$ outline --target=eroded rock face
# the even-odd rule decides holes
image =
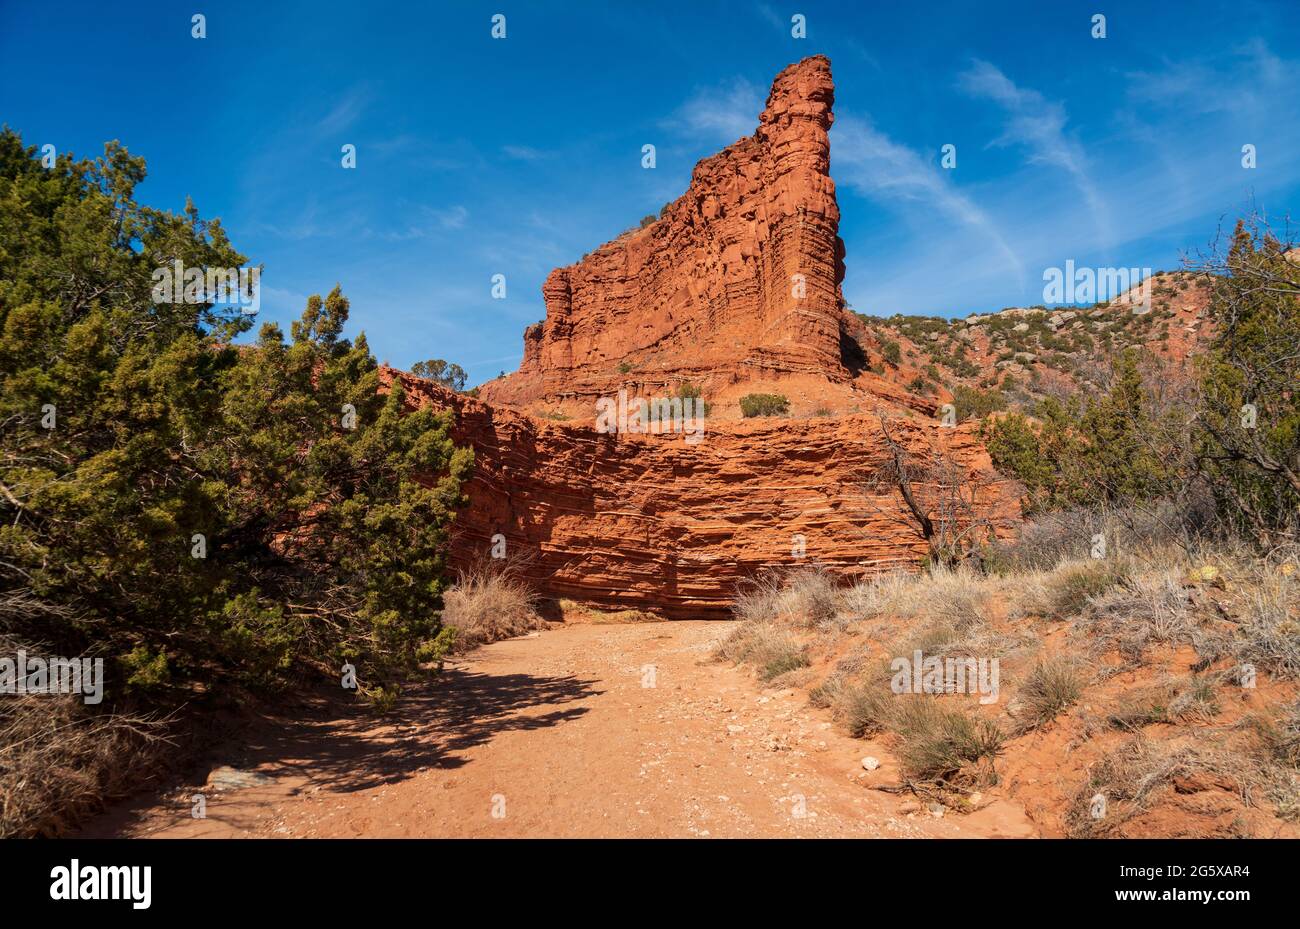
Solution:
[[[967,478],[983,484],[993,470],[971,427],[943,428],[933,399],[911,393],[888,375],[867,372],[840,291],[844,263],[834,186],[828,174],[833,95],[829,61],[817,56],[787,67],[776,79],[755,133],[697,164],[690,187],[657,221],[603,246],[579,263],[554,271],[544,285],[547,319],[527,330],[522,368],[481,388],[481,402],[390,369],[382,369],[385,385],[400,376],[410,404],[455,410],[457,440],[477,453],[469,507],[457,517],[452,555],[463,568],[490,556],[494,536],[504,536],[508,560],[525,573],[539,594],[614,609],[641,609],[681,618],[727,615],[738,589],[766,569],[818,563],[844,578],[917,564],[928,550],[896,488],[866,486],[889,457],[880,421],[887,416],[897,440],[926,462],[939,451]],[[594,402],[621,393],[662,398],[685,380],[701,388],[712,405],[704,437],[597,431]],[[982,530],[1005,536],[1019,516],[1016,488],[1000,483],[982,489],[977,508]],[[789,398],[789,416],[742,420],[741,395],[773,390]],[[529,410],[570,419],[563,423],[530,415]]]
[[[843,246],[838,236],[839,213],[829,172],[829,139],[834,91],[828,59],[818,55],[787,67],[775,80],[756,131],[696,166],[690,186],[654,223],[605,244],[577,264],[555,270],[542,286],[547,318],[525,331],[525,356],[518,372],[484,385],[480,396],[489,402],[522,404],[599,397],[626,385],[647,394],[686,380],[705,383],[802,373],[844,382],[849,377],[841,360]]]
[[[644,609],[673,619],[726,616],[738,587],[765,569],[819,563],[845,578],[916,565],[926,551],[895,490],[868,490],[863,483],[887,457],[878,417],[870,413],[834,419],[729,421],[711,425],[703,442],[689,445],[681,435],[604,434],[587,425],[545,422],[506,407],[496,408],[386,367],[380,371],[385,384],[402,377],[408,404],[456,411],[456,441],[474,447],[476,470],[467,490],[471,505],[457,516],[452,554],[461,567],[489,557],[494,534],[505,536],[507,557],[521,568],[542,596],[569,598],[608,609]],[[992,466],[970,427],[942,428],[933,419],[898,417],[889,428],[900,442],[921,454],[943,447],[968,475],[988,474]],[[994,483],[981,494],[980,512],[997,534],[1006,535],[1020,515],[1014,487]],[[799,536],[803,537],[804,558],[794,557]]]

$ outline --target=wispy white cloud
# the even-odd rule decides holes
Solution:
[[[351,128],[362,115],[371,97],[369,89],[364,86],[357,86],[350,89],[337,101],[329,112],[315,124],[317,133],[322,137],[332,136]]]
[[[1003,110],[1006,120],[1002,134],[991,142],[991,146],[1021,146],[1029,150],[1029,162],[1053,165],[1066,171],[1087,202],[1103,239],[1110,239],[1109,212],[1090,174],[1089,163],[1082,145],[1066,131],[1068,116],[1063,104],[1049,100],[1036,90],[1018,86],[992,63],[976,59],[970,68],[958,75],[958,86],[972,96],[993,102]]]
[[[765,96],[757,86],[742,78],[737,78],[728,84],[699,91],[664,122],[664,127],[681,132],[687,132],[706,139],[732,141],[753,133],[764,105]]]
[[[784,31],[790,27],[789,16],[784,19],[767,3],[759,3],[756,8],[757,13],[765,20],[777,29]]]
[[[544,151],[528,146],[507,144],[502,147],[502,151],[507,157],[518,160],[529,161],[535,161],[548,157],[548,153]]]
[[[289,289],[267,286],[263,277],[260,289],[263,315],[278,318],[292,317],[301,314],[306,305],[307,295]]]
[[[933,158],[893,140],[866,120],[841,113],[832,129],[832,158],[833,172],[837,180],[878,201],[920,202],[934,207],[951,219],[979,230],[990,238],[1002,255],[1006,266],[1023,279],[1023,268],[1017,256],[991,218],[953,184],[947,172],[937,166]]]
[[[388,241],[406,241],[427,238],[439,232],[463,229],[470,215],[467,208],[462,205],[454,205],[445,208],[419,207],[414,220],[406,224],[404,228],[387,227],[378,235]],[[373,230],[367,227],[366,234],[373,234]]]
[[[460,229],[464,227],[469,215],[467,208],[462,205],[454,205],[445,209],[429,209],[429,216],[444,229]]]
[[[1213,60],[1163,60],[1161,68],[1129,72],[1129,96],[1135,101],[1197,114],[1253,112],[1277,102],[1279,97],[1296,99],[1300,78],[1300,64],[1276,55],[1263,39],[1257,37],[1230,49]]]

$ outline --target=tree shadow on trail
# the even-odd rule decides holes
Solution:
[[[92,820],[81,835],[95,837],[119,835],[149,815],[162,827],[189,816],[191,794],[202,791],[209,799],[207,820],[252,830],[265,810],[303,792],[349,793],[401,782],[427,769],[453,770],[470,763],[465,753],[505,732],[540,730],[580,718],[591,709],[575,703],[603,694],[592,686],[598,682],[570,676],[550,677],[522,673],[496,674],[449,667],[435,677],[407,684],[397,708],[386,716],[376,715],[354,696],[341,696],[336,688],[289,696],[276,707],[247,712],[223,725],[225,736],[189,768],[188,775],[175,776],[119,803]],[[220,766],[256,771],[273,779],[270,784],[214,793],[205,783],[208,772]]]
[[[486,743],[502,732],[544,729],[581,717],[590,710],[584,706],[565,706],[603,693],[592,688],[595,681],[524,674],[492,674],[449,667],[433,680],[412,685],[390,716],[374,717],[358,706],[351,707],[345,720],[336,718],[313,725],[306,733],[296,727],[273,730],[247,753],[247,762],[277,777],[299,773],[309,775],[316,786],[334,792],[352,792],[398,782],[425,768],[454,769],[469,763],[463,752]]]

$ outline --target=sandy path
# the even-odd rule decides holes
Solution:
[[[870,782],[887,783],[893,763],[882,747],[839,735],[799,692],[761,689],[748,672],[709,660],[712,644],[729,630],[731,623],[677,622],[635,625],[573,625],[491,645],[451,664],[438,682],[419,689],[392,717],[302,718],[258,728],[218,760],[270,776],[271,783],[234,790],[189,787],[156,801],[126,805],[100,818],[88,834],[185,837],[236,836],[322,837],[655,836],[823,836],[827,837],[1033,835],[1033,829],[1018,807],[1000,800],[970,816],[931,817],[911,799],[870,789]],[[189,796],[202,788],[207,796],[207,818],[191,818]],[[867,775],[859,762],[867,753],[881,758],[883,767]]]

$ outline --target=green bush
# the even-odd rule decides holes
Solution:
[[[932,392],[933,386],[923,375],[916,375],[908,384],[906,389],[912,393],[923,395],[927,395]]]
[[[953,402],[958,420],[982,419],[994,412],[1006,409],[1007,404],[1005,396],[998,390],[987,391],[958,384],[953,391],[954,398]]]
[[[1209,310],[1213,342],[1198,367],[1202,400],[1197,411],[1194,451],[1227,521],[1265,547],[1300,538],[1300,368],[1300,271],[1289,243],[1282,243],[1254,217],[1238,223],[1228,253],[1207,263],[1212,282]]]
[[[1060,508],[1148,500],[1167,490],[1174,473],[1171,463],[1182,454],[1185,443],[1172,430],[1173,417],[1156,415],[1151,394],[1143,385],[1136,349],[1114,358],[1109,390],[1082,403],[1044,399],[1034,408],[1035,421],[1016,413],[984,422],[980,431],[996,468],[1024,483],[1027,491],[1026,510],[1033,513]]]
[[[0,377],[0,486],[0,601],[32,604],[31,610],[0,609],[0,632],[17,641],[40,641],[59,654],[104,656],[108,681],[105,709],[133,694],[193,693],[195,686],[276,685],[310,669],[337,681],[343,661],[354,663],[362,692],[396,680],[446,648],[440,617],[448,529],[474,459],[452,443],[450,414],[407,410],[400,382],[384,395],[364,335],[342,339],[350,305],[337,285],[326,297],[312,296],[287,341],[276,324],[264,323],[253,346],[232,345],[253,323],[235,302],[195,302],[156,291],[157,269],[243,267],[219,222],[202,220],[191,204],[182,216],[141,206],[132,197],[146,167],[115,142],[93,163],[64,156],[48,170],[12,131],[0,133]]]
[[[748,418],[762,416],[785,415],[789,410],[789,401],[784,395],[756,393],[747,395],[741,398],[740,405],[743,417]]]

